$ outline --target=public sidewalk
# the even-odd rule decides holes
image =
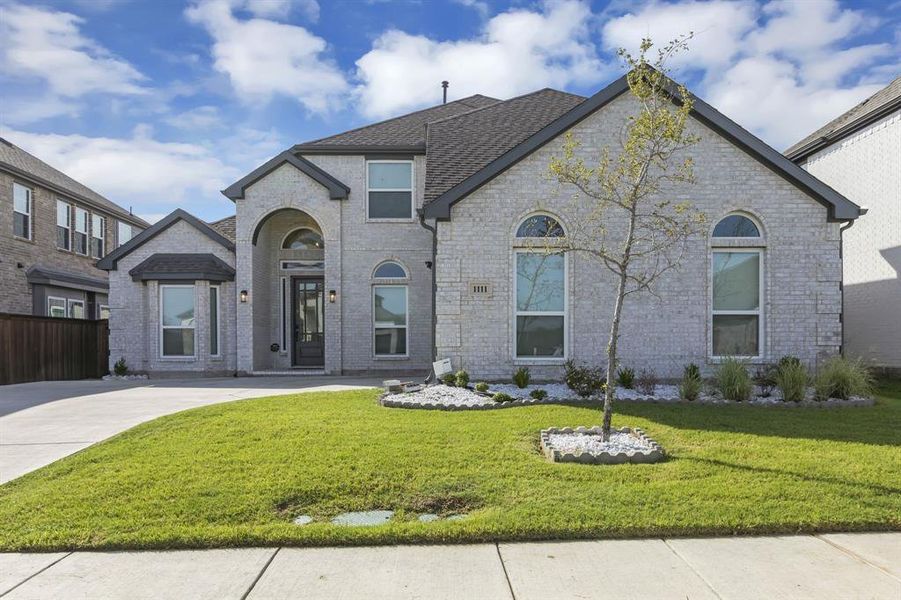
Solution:
[[[804,536],[654,539],[439,546],[402,546],[334,548],[269,548],[155,552],[84,552],[45,554],[0,554],[0,595],[5,599],[47,598],[136,599],[273,599],[277,598],[397,600],[412,599],[520,600],[615,599],[725,599],[898,600],[901,596],[901,532]]]

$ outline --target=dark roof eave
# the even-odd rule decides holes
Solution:
[[[290,164],[310,177],[328,190],[330,199],[346,199],[350,191],[349,187],[313,163],[301,156],[296,155],[295,150],[285,150],[222,191],[224,195],[232,200],[243,199],[245,190],[252,185],[279,167],[286,163]]]
[[[696,118],[782,177],[807,193],[827,208],[829,221],[844,221],[856,219],[861,213],[861,208],[813,176],[705,102],[695,96],[692,114]],[[450,208],[457,202],[604,106],[628,90],[628,76],[624,75],[585,101],[555,120],[466,179],[440,195],[424,206],[424,217],[442,220],[450,220]],[[668,90],[675,102],[679,100],[678,87],[671,81]]]
[[[315,155],[356,155],[375,154],[424,155],[426,151],[426,144],[406,145],[367,145],[349,144],[342,145],[336,144],[299,144],[290,149],[293,153]]]
[[[27,282],[32,284],[49,285],[66,288],[107,293],[109,289],[108,281],[97,278],[73,273],[66,273],[44,268],[39,265],[30,267],[26,273],[26,278]]]
[[[102,212],[128,222],[142,228],[146,228],[150,226],[148,222],[122,209],[119,211],[114,211],[80,194],[71,191],[53,183],[41,177],[34,175],[0,160],[0,170],[7,171],[15,176],[50,190],[59,195],[64,196],[84,204],[97,211]]]
[[[220,272],[194,271],[187,272],[181,271],[175,272],[147,272],[137,273],[131,276],[133,281],[167,280],[172,281],[180,280],[199,281],[234,281],[234,275]]]

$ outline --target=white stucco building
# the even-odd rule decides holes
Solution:
[[[292,147],[223,191],[236,205],[236,216],[209,225],[178,210],[99,263],[111,273],[111,363],[123,356],[133,370],[155,373],[301,372],[407,374],[426,373],[433,358],[448,358],[480,379],[507,378],[518,365],[528,365],[536,378],[558,377],[564,361],[602,363],[614,286],[610,274],[584,255],[545,253],[529,241],[537,235],[562,235],[581,218],[584,207],[547,178],[547,165],[569,130],[581,141],[585,162],[595,161],[600,147],[614,147],[626,118],[638,109],[623,77],[589,98],[547,89],[504,101],[477,95]],[[839,352],[841,343],[840,226],[859,217],[858,207],[702,101],[696,100],[689,128],[702,139],[692,150],[697,184],[671,193],[690,200],[708,216],[710,228],[690,241],[682,268],[659,281],[658,296],[640,296],[625,308],[620,354],[623,365],[652,369],[659,377],[677,377],[689,361],[709,372],[723,356],[740,356],[759,365],[792,353],[810,365]]]
[[[786,155],[814,175],[868,211],[866,216],[844,232],[843,264],[844,276],[844,341],[846,355],[863,358],[870,365],[901,371],[901,77],[897,77],[889,86],[829,123],[786,151]]]

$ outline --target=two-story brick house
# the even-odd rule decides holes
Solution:
[[[94,265],[97,261],[147,227],[148,223],[3,138],[0,138],[0,283],[0,312],[59,317],[95,319],[108,317],[108,274]]]

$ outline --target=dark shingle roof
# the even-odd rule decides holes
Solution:
[[[546,88],[541,90],[458,115],[428,123],[425,202],[429,202],[494,160],[585,100],[582,96]]]
[[[295,146],[295,150],[302,152],[306,149],[327,147],[366,146],[404,147],[424,146],[425,142],[425,126],[429,122],[498,103],[500,100],[477,94],[468,97],[411,113],[348,131]]]
[[[901,75],[887,86],[787,149],[784,154],[793,160],[798,161],[826,146],[837,141],[872,122],[881,118],[888,112],[901,107]]]
[[[0,138],[0,169],[9,171],[26,178],[34,179],[38,183],[54,189],[60,192],[71,196],[75,199],[84,201],[123,219],[142,227],[148,227],[149,223],[130,213],[121,207],[96,192],[3,138]]]
[[[129,273],[135,281],[150,280],[191,280],[230,281],[234,279],[235,270],[219,258],[210,253],[158,253],[152,255],[130,270]]]
[[[233,242],[235,241],[236,222],[236,216],[234,215],[212,222],[208,223],[210,227],[229,240]]]

